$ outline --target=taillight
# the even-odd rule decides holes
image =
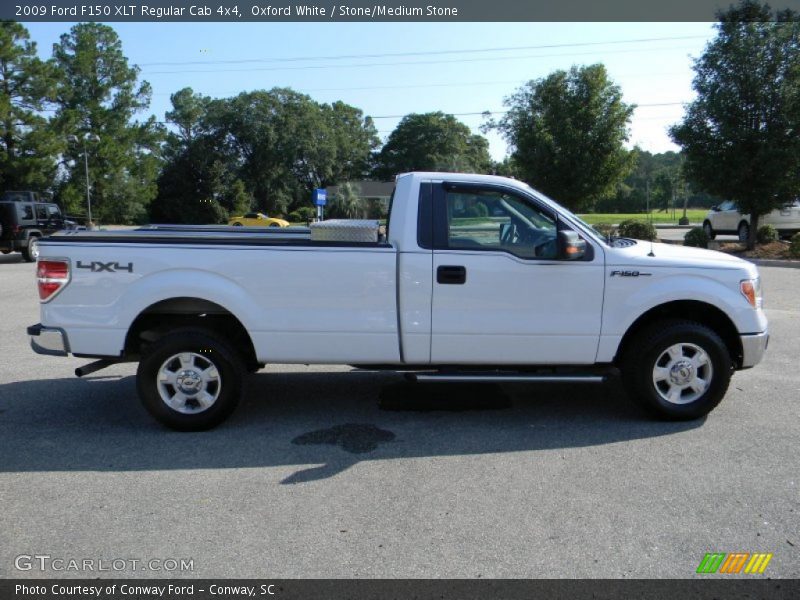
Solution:
[[[62,259],[42,259],[37,264],[37,280],[39,296],[42,302],[46,302],[53,298],[58,292],[66,286],[69,281],[70,274],[69,261]]]

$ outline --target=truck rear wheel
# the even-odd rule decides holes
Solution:
[[[630,397],[649,413],[658,418],[669,420],[690,420],[705,416],[718,405],[727,391],[732,372],[732,361],[726,345],[717,333],[702,324],[684,320],[666,320],[652,324],[638,334],[626,351],[622,366],[623,381]]]
[[[179,431],[197,431],[210,429],[224,421],[237,406],[241,393],[244,368],[242,359],[226,342],[210,332],[200,329],[189,328],[176,330],[163,336],[150,346],[140,362],[137,371],[137,390],[143,404],[151,415],[166,426]]]

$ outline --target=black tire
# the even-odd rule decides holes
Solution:
[[[244,367],[242,358],[226,341],[206,330],[195,328],[184,328],[168,333],[153,343],[146,351],[139,364],[137,371],[137,390],[143,405],[154,418],[171,429],[182,431],[200,431],[212,428],[224,421],[236,408],[241,395]],[[218,386],[202,388],[212,394],[216,392],[216,397],[208,408],[202,409],[192,399],[192,395],[188,394],[184,409],[191,412],[182,412],[172,407],[162,398],[158,375],[167,360],[183,353],[193,358],[193,366],[187,369],[178,366],[182,361],[176,362],[174,368],[167,367],[179,373],[200,373],[209,363],[217,369]],[[182,391],[176,385],[168,384],[165,393]]]
[[[732,373],[732,359],[724,342],[716,332],[702,324],[686,320],[672,319],[655,322],[638,333],[626,350],[621,366],[623,382],[630,397],[647,412],[657,418],[667,420],[691,420],[705,416],[719,404],[727,391]],[[701,349],[711,365],[695,369],[698,375],[710,376],[708,385],[696,399],[691,398],[698,391],[686,387],[676,402],[671,402],[662,395],[673,386],[678,387],[671,379],[655,383],[656,367],[662,368],[680,378],[683,373],[680,364],[675,364],[670,370],[660,366],[665,358],[672,360],[666,354],[667,350],[684,344],[690,353],[693,346]]]
[[[749,235],[750,227],[748,223],[744,221],[739,224],[737,231],[738,238],[740,242],[745,243],[748,241]]]
[[[21,251],[23,258],[26,262],[36,262],[38,258],[39,254],[38,244],[39,240],[38,236],[31,236],[28,241],[28,245],[22,248]]]
[[[274,223],[274,222],[270,224],[269,227],[280,227],[280,224],[278,223]]]
[[[239,227],[243,226],[241,222],[236,222],[232,224],[234,225],[232,226],[237,226]]]
[[[709,240],[714,240],[716,237],[716,233],[711,225],[710,221],[706,220],[703,224],[703,229],[707,236]]]

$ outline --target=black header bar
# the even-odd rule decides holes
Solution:
[[[0,18],[28,22],[42,21],[165,22],[333,22],[337,21],[428,22],[624,22],[692,21],[713,22],[718,10],[726,8],[735,2],[720,0],[404,0],[391,1],[377,0],[106,0],[5,0],[0,5]],[[800,10],[800,0],[776,0],[770,3],[773,8]]]

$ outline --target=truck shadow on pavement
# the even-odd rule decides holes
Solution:
[[[455,386],[447,384],[407,384],[398,375],[336,372],[264,373],[250,376],[242,402],[232,417],[217,429],[198,433],[179,433],[163,428],[146,413],[136,397],[134,376],[34,380],[0,385],[0,436],[6,449],[0,452],[0,472],[79,471],[150,471],[154,470],[277,467],[275,483],[295,484],[328,479],[363,461],[512,452],[531,452],[592,446],[676,434],[700,427],[705,420],[677,423],[651,421],[630,403],[616,380],[603,385],[520,384],[497,386]]]

